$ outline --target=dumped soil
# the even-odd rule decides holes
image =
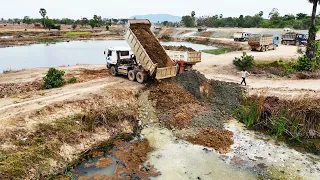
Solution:
[[[189,47],[183,46],[164,46],[166,45],[162,46],[167,50],[180,51],[185,51],[194,52],[197,51]]]
[[[231,148],[230,147],[234,142],[232,138],[233,138],[233,134],[231,131],[225,130],[218,130],[214,128],[204,128],[200,130],[200,131],[196,136],[192,137],[192,136],[187,138],[187,141],[191,142],[191,143],[205,146],[213,148],[218,152],[224,154],[230,152]]]
[[[197,71],[190,71],[183,73],[176,76],[175,81],[182,87],[193,95],[198,99],[203,102],[207,104],[212,108],[219,111],[224,114],[228,114],[232,112],[242,100],[242,96],[244,89],[239,86],[239,84],[206,79],[202,74]]]
[[[136,36],[140,42],[141,44],[145,49],[147,53],[153,62],[153,63],[157,63],[159,68],[173,66],[173,63],[166,53],[161,45],[157,39],[153,34],[150,29],[150,26],[143,24],[135,24],[130,26],[130,28]]]
[[[214,32],[210,31],[205,31],[207,32],[200,32],[200,37],[211,37],[212,36]]]
[[[175,81],[184,89],[190,93],[200,101],[208,106],[210,110],[206,111],[199,112],[198,115],[193,117],[191,124],[194,127],[208,127],[208,126],[216,128],[223,129],[223,123],[228,115],[235,109],[242,99],[242,94],[243,90],[238,84],[211,80],[206,79],[202,74],[197,71],[190,71],[183,73],[176,76]]]
[[[202,44],[215,46],[223,48],[227,48],[231,50],[229,51],[241,51],[250,49],[250,47],[249,45],[237,42],[224,41],[222,40],[210,38],[198,37],[188,37],[184,40],[186,41],[199,44]]]
[[[155,103],[157,114],[159,121],[163,123],[170,128],[183,128],[187,127],[190,123],[193,116],[200,112],[207,110],[207,108],[203,105],[191,94],[183,89],[177,84],[173,82],[164,82],[151,87],[150,90],[150,94],[149,98]]]
[[[43,84],[41,81],[32,81],[32,82],[14,83],[6,83],[0,84],[0,98],[2,98],[9,97],[9,96],[18,94],[25,93],[27,92],[40,90],[42,88]]]

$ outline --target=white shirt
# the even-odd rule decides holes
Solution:
[[[242,77],[242,78],[246,78],[247,75],[249,75],[251,74],[246,71],[242,71],[240,72]]]

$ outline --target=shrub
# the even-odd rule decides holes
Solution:
[[[77,24],[75,23],[73,25],[72,23],[72,28],[74,31],[77,27]]]
[[[75,77],[70,78],[67,82],[68,83],[76,83],[77,82],[77,78]]]
[[[243,52],[243,55],[239,58],[236,57],[234,61],[233,59],[233,63],[238,69],[243,70],[249,69],[252,68],[255,63],[254,58],[253,56],[245,54],[247,53],[245,52]]]
[[[44,88],[49,89],[62,86],[65,84],[65,80],[62,78],[65,73],[64,71],[53,68],[50,68],[45,77],[43,77],[44,84]]]

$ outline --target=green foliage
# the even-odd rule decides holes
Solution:
[[[309,29],[310,25],[310,17],[306,14],[301,13],[294,15],[290,14],[286,14],[282,16],[277,12],[274,12],[270,17],[270,19],[264,19],[263,16],[264,13],[261,11],[253,16],[245,15],[241,15],[238,17],[221,17],[221,15],[207,16],[197,17],[197,26],[218,27],[239,27],[250,28],[254,27],[271,28],[280,28],[289,27],[297,29]],[[320,16],[317,16],[316,24],[320,26]]]
[[[287,122],[288,122],[287,118],[282,115],[278,115],[280,116],[275,116],[271,118],[270,119],[270,120],[272,124],[272,134],[277,138],[281,137],[283,134],[286,127]]]
[[[72,26],[72,28],[74,31],[77,27],[77,24],[75,22]]]
[[[83,26],[85,26],[89,24],[89,20],[85,17],[83,19],[82,17],[81,24]]]
[[[48,18],[48,16],[45,20],[44,18],[45,27],[49,29],[54,29],[56,26],[53,20]]]
[[[267,62],[269,61],[265,62],[259,61],[255,63],[254,68],[254,69],[258,69],[263,70],[271,74],[272,74],[280,76],[286,76],[290,75],[295,72],[296,72],[295,65],[296,67],[296,62],[294,61],[284,61],[280,59],[279,61]]]
[[[45,77],[43,77],[44,84],[44,88],[49,89],[59,87],[64,85],[65,84],[65,80],[61,77],[63,77],[65,73],[64,71],[53,68],[50,68]]]
[[[77,82],[77,78],[75,77],[70,78],[67,82],[68,83],[76,83]]]
[[[216,48],[218,49],[203,50],[202,51],[202,52],[210,54],[218,55],[223,54],[228,52],[230,50],[227,48]]]
[[[238,105],[238,107],[234,110],[232,114],[239,120],[245,124],[247,128],[248,127],[251,127],[259,118],[260,114],[258,112],[257,103],[251,103],[253,104],[245,105]]]
[[[234,61],[233,59],[233,63],[238,69],[243,70],[249,69],[253,67],[255,63],[254,57],[250,55],[247,55],[246,52],[243,52],[243,55],[239,58],[236,57]]]
[[[23,23],[28,24],[28,25],[32,23],[32,18],[31,20],[29,16],[25,16],[23,20],[22,21]]]
[[[183,16],[182,19],[182,23],[187,27],[195,27],[195,22],[194,18],[188,15],[187,16]]]
[[[85,35],[89,35],[92,33],[90,32],[85,31],[82,31],[78,32],[67,32],[63,35],[66,36],[74,36]]]
[[[96,28],[97,26],[95,20],[91,19],[89,22],[89,26],[90,25],[93,30],[95,26]]]

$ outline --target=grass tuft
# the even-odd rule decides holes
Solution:
[[[205,53],[217,55],[224,54],[230,51],[230,49],[228,48],[216,48],[218,49],[213,49],[203,50],[201,51]]]

